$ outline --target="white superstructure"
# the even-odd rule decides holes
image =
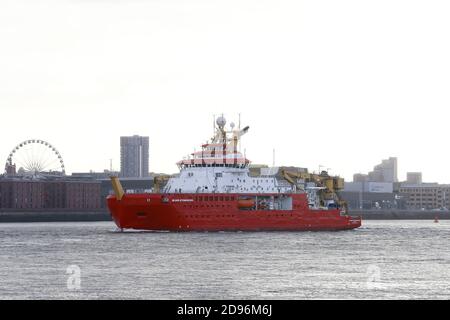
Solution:
[[[192,153],[189,158],[179,162],[180,174],[170,179],[165,187],[164,192],[169,193],[288,193],[294,191],[290,185],[280,184],[274,176],[250,177],[248,168],[250,161],[243,156],[237,149],[239,141],[248,131],[250,127],[234,130],[234,123],[230,124],[231,130],[225,131],[226,119],[222,116],[217,119],[216,123],[217,125],[215,134],[210,143],[204,144],[201,151]]]
[[[179,175],[170,179],[166,186],[164,191],[168,193],[285,193],[292,192],[292,187],[279,184],[275,176],[259,177],[250,177],[248,168],[218,167],[210,166],[212,167],[188,167],[182,168]]]

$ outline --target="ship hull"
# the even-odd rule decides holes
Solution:
[[[309,209],[305,194],[295,194],[289,195],[292,201],[292,207],[288,209],[278,210],[267,208],[260,209],[256,208],[251,209],[239,207],[238,194],[219,194],[199,196],[198,194],[126,194],[119,202],[115,196],[108,196],[107,201],[109,210],[114,221],[120,229],[128,229],[162,231],[177,231],[181,232],[192,231],[331,231],[355,229],[361,226],[361,218],[342,215],[340,209]]]

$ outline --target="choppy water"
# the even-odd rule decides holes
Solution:
[[[450,220],[436,224],[431,221],[366,221],[361,229],[339,232],[275,232],[253,233],[180,233],[116,232],[113,223],[58,223],[0,224],[0,299],[283,299],[351,299],[425,298],[450,299]],[[68,280],[67,268],[71,265],[78,265],[81,271],[79,291],[74,276]]]

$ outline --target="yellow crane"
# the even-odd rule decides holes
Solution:
[[[125,192],[121,183],[118,177],[116,176],[110,176],[111,181],[114,193],[118,201],[121,201],[125,194]],[[162,184],[167,182],[171,177],[170,175],[158,175],[154,177],[154,192],[156,193],[160,193]]]
[[[281,172],[282,177],[292,185],[299,189],[303,190],[304,188],[297,183],[296,179],[301,179],[305,180],[305,182],[311,178],[309,173],[307,172],[295,172],[283,169]]]
[[[158,175],[154,177],[154,187],[153,189],[154,193],[161,193],[161,186],[163,183],[167,183],[167,181],[172,177],[169,175]]]
[[[342,207],[346,207],[346,201],[340,200],[336,192],[344,188],[344,179],[338,176],[330,176],[326,171],[322,171],[320,174],[316,174],[305,172],[295,172],[287,170],[281,170],[281,174],[283,178],[298,189],[304,190],[303,185],[298,185],[297,179],[302,179],[306,183],[310,182],[314,182],[319,187],[323,187],[324,189],[320,191],[321,203],[325,200],[334,200]]]
[[[118,177],[116,176],[111,176],[110,178],[111,180],[113,189],[117,200],[120,201],[121,201],[125,193],[123,188]]]

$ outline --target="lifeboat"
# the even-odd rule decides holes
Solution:
[[[241,208],[246,208],[244,209],[253,208],[255,205],[255,200],[253,199],[239,199],[238,202],[238,207]]]

